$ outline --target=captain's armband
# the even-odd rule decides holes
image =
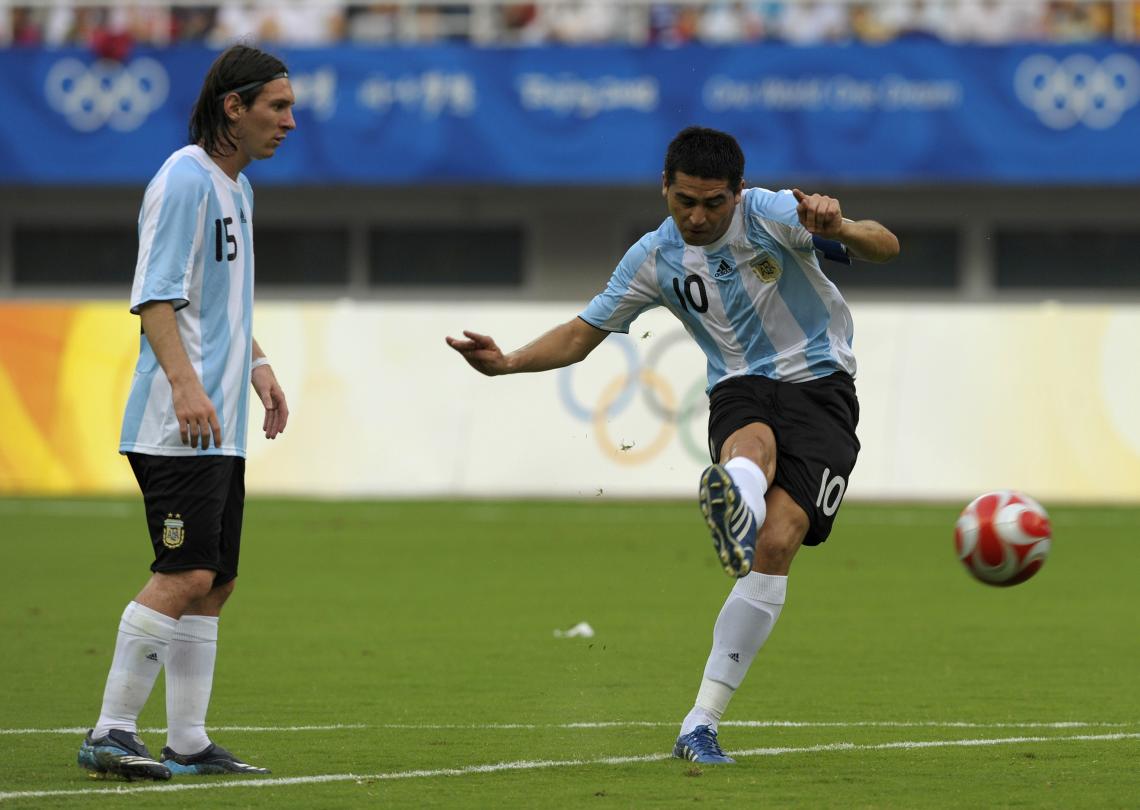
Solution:
[[[847,248],[844,244],[836,240],[832,240],[812,235],[813,248],[826,259],[843,264],[850,265],[852,260]]]

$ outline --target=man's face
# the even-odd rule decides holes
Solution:
[[[280,78],[267,83],[249,108],[237,104],[236,110],[237,116],[233,128],[235,139],[241,151],[252,161],[271,157],[289,132],[296,128],[292,110],[295,98],[288,78]]]
[[[662,191],[669,211],[685,242],[690,245],[701,246],[711,244],[724,235],[731,223],[736,206],[740,201],[743,181],[737,189],[732,189],[727,180],[699,178],[677,171],[671,184],[664,177]]]

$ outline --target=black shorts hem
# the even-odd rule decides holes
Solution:
[[[198,564],[188,564],[161,566],[156,562],[149,567],[152,573],[172,574],[196,570],[206,570],[215,572],[214,587],[225,584],[236,579],[237,573],[223,571],[218,565]]]

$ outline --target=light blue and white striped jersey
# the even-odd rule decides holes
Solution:
[[[141,338],[140,351],[123,420],[119,451],[171,456],[207,454],[245,457],[251,365],[254,264],[252,233],[253,190],[244,175],[232,181],[199,146],[186,146],[169,157],[147,187],[139,219],[139,251],[131,297],[131,312],[137,314],[141,305],[153,301],[171,301],[184,348],[216,410],[222,430],[222,445],[205,451],[182,444],[169,382],[144,334]]]
[[[740,375],[758,375],[781,381],[799,382],[822,377],[841,370],[855,376],[856,364],[852,349],[853,327],[849,309],[835,285],[820,271],[811,236],[799,223],[793,193],[755,188],[745,189],[728,230],[717,242],[706,246],[687,246],[671,217],[629,249],[604,288],[579,316],[588,323],[606,331],[627,332],[639,313],[663,305],[678,318],[706,355],[709,388],[725,378]]]

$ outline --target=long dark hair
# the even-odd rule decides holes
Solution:
[[[223,51],[213,63],[204,80],[199,97],[192,112],[189,125],[189,144],[200,144],[209,155],[227,155],[236,150],[229,121],[224,110],[224,99],[230,92],[237,92],[245,106],[251,107],[267,82],[287,76],[286,66],[280,59],[259,49],[242,44],[236,44]]]
[[[673,184],[677,170],[701,179],[725,180],[733,190],[738,188],[742,180],[745,160],[742,150],[733,136],[714,129],[691,126],[678,133],[669,145],[666,154],[664,168],[666,184]]]

